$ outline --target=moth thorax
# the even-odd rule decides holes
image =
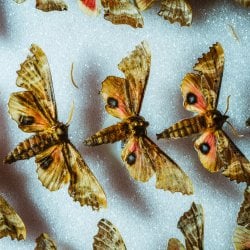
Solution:
[[[213,110],[215,111],[208,111],[205,116],[206,116],[206,120],[207,128],[210,128],[221,129],[223,125],[226,121],[228,118],[228,116],[224,115],[223,115],[217,110]]]
[[[62,141],[68,141],[68,126],[62,123],[58,123],[55,129],[55,131],[57,135],[59,140]]]
[[[143,117],[139,116],[133,116],[128,119],[129,125],[130,128],[133,134],[138,136],[142,136],[146,134],[146,129],[149,124]]]

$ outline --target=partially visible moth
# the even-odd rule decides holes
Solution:
[[[36,240],[36,246],[34,250],[57,250],[57,247],[55,242],[48,234],[44,233],[42,233]]]
[[[194,146],[198,154],[199,159],[204,167],[211,172],[217,172],[221,170],[223,175],[238,182],[245,182],[250,183],[250,163],[228,136],[222,129],[223,124],[227,121],[228,117],[225,112],[224,114],[217,110],[218,101],[224,65],[224,53],[222,47],[218,42],[211,47],[209,52],[203,55],[194,66],[195,73],[188,73],[184,78],[181,84],[181,89],[184,101],[184,107],[189,111],[199,113],[196,116],[182,120],[157,135],[158,140],[159,138],[175,139],[199,133],[200,137],[195,142]]]
[[[188,1],[186,0],[161,0],[161,9],[158,14],[171,23],[178,22],[182,26],[190,26],[192,22],[192,9]],[[156,0],[135,0],[135,1],[137,5],[140,10],[144,10],[150,7],[155,1]]]
[[[203,209],[201,205],[193,202],[191,208],[186,212],[183,215],[179,220],[177,227],[180,229],[183,234],[185,238],[185,242],[186,248],[178,239],[174,238],[171,238],[168,243],[167,250],[203,250],[204,248],[204,220]]]
[[[46,188],[52,191],[60,189],[62,185],[70,182],[68,191],[70,196],[73,197],[74,201],[79,201],[81,205],[88,205],[97,210],[102,207],[106,207],[106,197],[104,191],[91,171],[69,139],[68,132],[69,123],[63,124],[57,120],[57,109],[54,94],[51,74],[49,65],[45,53],[36,45],[32,45],[30,49],[32,54],[21,64],[21,68],[17,73],[18,75],[16,83],[18,87],[26,88],[26,91],[17,92],[11,94],[8,105],[10,115],[17,123],[19,128],[25,132],[35,134],[19,144],[13,151],[9,153],[5,159],[5,163],[12,163],[19,160],[29,159],[34,156],[37,167],[38,178]]]
[[[102,87],[101,94],[106,104],[105,107],[106,111],[113,116],[121,119],[121,122],[103,129],[95,134],[91,136],[84,141],[85,145],[93,146],[120,141],[124,141],[124,147],[121,153],[121,157],[127,168],[131,176],[138,181],[146,182],[156,173],[156,188],[167,190],[174,192],[180,192],[184,194],[193,194],[193,188],[192,183],[189,178],[173,160],[169,157],[152,141],[147,136],[146,128],[149,124],[140,114],[141,106],[149,75],[151,60],[151,54],[148,46],[146,42],[142,42],[130,55],[121,61],[118,67],[124,74],[125,78],[113,76],[108,76],[102,83]]]
[[[237,226],[234,233],[233,240],[235,250],[246,250],[250,249],[250,186],[247,186],[244,193],[244,200],[240,208],[240,210],[238,214],[237,222]]]
[[[0,238],[10,236],[12,240],[14,239],[21,240],[26,239],[26,229],[24,224],[22,220],[12,207],[8,204],[6,200],[0,195]]]
[[[250,7],[250,0],[235,0],[235,1],[245,7]]]
[[[98,0],[78,0],[79,5],[82,10],[92,15],[97,15],[100,11],[101,6],[103,7],[104,11],[104,18],[114,24],[126,24],[131,26],[135,28],[142,28],[144,24],[142,16],[140,12],[134,4],[129,0],[101,0],[101,2]]]
[[[60,11],[67,10],[68,8],[67,4],[62,0],[36,0],[36,8],[38,9],[46,12],[51,11]],[[26,1],[27,0],[14,0],[17,4],[22,3]]]
[[[98,228],[99,228],[98,232],[94,237],[93,250],[126,250],[126,247],[123,239],[120,233],[116,227],[109,221],[105,219],[101,219],[98,223]]]

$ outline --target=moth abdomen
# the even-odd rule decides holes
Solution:
[[[4,161],[5,163],[9,163],[9,164],[14,162],[20,160],[28,159],[40,153],[46,149],[57,143],[58,143],[58,141],[54,134],[37,134],[25,140],[17,145],[15,149],[8,154]]]
[[[201,132],[206,126],[205,123],[205,118],[202,116],[195,116],[195,117],[182,120],[178,122],[172,126],[162,132],[163,133],[157,134],[157,139],[164,138],[179,138],[184,137],[197,133]]]

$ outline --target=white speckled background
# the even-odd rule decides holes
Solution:
[[[151,72],[143,104],[141,113],[150,123],[148,134],[154,140],[157,133],[181,119],[193,115],[184,110],[179,87],[183,76],[191,70],[198,57],[217,41],[223,45],[225,53],[225,67],[218,109],[225,111],[227,95],[231,95],[229,115],[230,121],[244,138],[236,139],[226,125],[225,130],[231,135],[233,140],[246,155],[250,158],[249,141],[250,129],[245,128],[245,120],[250,114],[250,11],[239,6],[232,0],[190,0],[193,7],[193,24],[191,28],[181,28],[178,24],[172,25],[156,15],[159,5],[144,13],[145,28],[134,30],[128,26],[115,26],[103,19],[102,15],[96,18],[92,18],[83,14],[78,7],[76,1],[67,1],[70,9],[66,12],[44,13],[35,9],[35,0],[30,0],[19,6],[11,0],[0,0],[0,127],[1,131],[0,162],[14,146],[29,135],[18,129],[16,123],[11,120],[7,112],[7,104],[9,96],[12,92],[21,90],[15,86],[16,74],[20,63],[25,60],[31,43],[36,43],[46,52],[51,68],[60,122],[66,122],[72,101],[74,100],[76,109],[69,131],[70,138],[81,153],[106,191],[108,202],[108,209],[94,212],[90,208],[81,206],[69,197],[66,186],[59,191],[51,193],[43,187],[37,177],[34,159],[23,161],[10,165],[1,164],[0,173],[0,191],[23,219],[27,228],[27,240],[19,242],[5,238],[0,240],[0,249],[33,249],[35,238],[42,232],[47,232],[56,240],[59,249],[67,250],[92,249],[93,236],[97,231],[97,222],[103,217],[112,221],[119,229],[129,250],[144,250],[165,249],[169,237],[177,237],[184,242],[184,238],[176,226],[180,216],[190,208],[192,200],[202,204],[205,211],[205,250],[233,250],[231,239],[236,223],[236,218],[243,196],[244,184],[239,185],[218,174],[210,174],[202,167],[192,146],[192,138],[170,142],[166,141],[158,142],[162,149],[170,155],[185,171],[193,181],[196,193],[189,197],[154,189],[155,179],[145,184],[140,184],[131,179],[120,159],[120,143],[90,148],[85,147],[81,142],[87,137],[103,127],[113,124],[117,121],[105,113],[102,100],[98,93],[101,81],[108,75],[122,76],[116,65],[143,40],[147,40],[151,48],[152,54]],[[70,80],[70,65],[75,62],[75,79],[79,85],[79,90],[73,87]],[[233,24],[241,41],[234,41],[227,24]]]

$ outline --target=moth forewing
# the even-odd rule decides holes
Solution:
[[[135,2],[139,9],[143,11],[144,10],[145,10],[151,6],[155,1],[156,0],[135,0]]]
[[[34,250],[57,250],[57,247],[55,242],[47,233],[43,233],[37,238],[36,239],[36,246]]]
[[[68,7],[66,3],[62,0],[36,0],[36,8],[43,11],[47,12],[52,11],[63,11],[68,9]]]
[[[168,243],[167,248],[166,250],[186,250],[186,249],[182,243],[177,239],[176,238],[173,238],[169,239]]]
[[[0,238],[7,237],[5,236],[10,236],[12,240],[14,239],[21,240],[26,239],[26,228],[22,220],[16,212],[7,202],[0,194]]]

